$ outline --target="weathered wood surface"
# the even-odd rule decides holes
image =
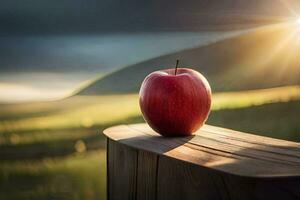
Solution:
[[[109,199],[136,199],[136,180],[137,152],[133,149],[127,147],[114,142],[108,142],[108,167],[109,165],[108,172],[108,188],[110,188],[108,195]],[[112,191],[122,191],[122,193],[116,192]]]
[[[108,199],[156,199],[160,200],[171,199],[276,199],[300,199],[300,144],[292,142],[258,136],[206,125],[193,136],[188,137],[166,138],[160,136],[145,124],[137,124],[133,125],[120,125],[105,130],[104,132],[108,139]]]

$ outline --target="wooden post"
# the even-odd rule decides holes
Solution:
[[[250,200],[285,199],[300,199],[300,144],[292,142],[258,136],[207,125],[201,128],[194,136],[186,137],[167,138],[159,136],[145,124],[137,124],[133,125],[121,125],[106,129],[104,133],[108,139],[107,155],[108,163],[108,200],[175,200],[179,199],[186,200],[213,200],[218,199],[239,200],[243,199]]]

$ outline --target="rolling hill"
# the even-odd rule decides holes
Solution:
[[[177,58],[181,60],[181,66],[193,68],[206,76],[212,87],[213,91],[232,91],[265,88],[300,84],[300,57],[298,56],[300,51],[300,41],[296,36],[298,29],[294,24],[278,24],[260,28],[255,30],[233,38],[223,40],[206,46],[185,50],[145,61],[119,70],[100,78],[78,92],[79,95],[93,95],[119,93],[137,92],[141,83],[146,75],[156,70],[173,67]]]

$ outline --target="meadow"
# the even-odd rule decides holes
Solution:
[[[1,104],[0,141],[0,199],[105,199],[106,184],[105,139],[102,133],[103,129],[114,124],[125,123],[138,123],[143,122],[138,105],[138,94],[121,94],[117,95],[81,96],[76,95],[62,100],[48,102],[17,104]],[[212,112],[207,123],[243,131],[285,139],[300,141],[299,133],[300,127],[297,118],[300,108],[300,86],[287,86],[276,88],[245,91],[216,93],[213,97]]]

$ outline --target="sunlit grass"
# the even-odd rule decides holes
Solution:
[[[216,93],[213,97],[213,103],[212,110],[229,109],[233,109],[265,104],[267,103],[286,102],[293,100],[300,100],[300,86],[288,86],[286,87],[281,87],[269,89],[265,89],[255,90],[236,92],[232,92]]]
[[[46,114],[40,117],[32,117],[16,120],[3,120],[0,125],[0,132],[8,131],[12,131],[45,130],[52,130],[59,129],[72,128],[76,128],[83,127],[88,128],[95,125],[100,125],[109,123],[126,118],[127,117],[134,116],[139,114],[137,95],[111,95],[107,96],[102,96],[90,98],[91,97],[75,97],[81,99],[81,105],[77,105],[69,108],[62,111],[57,111],[53,113]]]
[[[132,94],[130,95],[115,95],[92,97],[78,97],[84,105],[78,104],[68,107],[61,111],[59,109],[53,112],[45,112],[44,116],[15,119],[11,118],[5,122],[5,127],[1,126],[3,135],[9,138],[1,144],[13,145],[17,149],[21,144],[26,146],[26,151],[18,152],[21,154],[35,151],[35,144],[42,142],[49,144],[42,147],[47,151],[54,150],[65,151],[64,144],[62,150],[59,145],[51,146],[51,142],[57,144],[62,140],[71,141],[72,148],[75,148],[73,153],[66,157],[45,157],[44,159],[16,161],[1,161],[0,170],[0,199],[44,199],[50,196],[59,199],[105,199],[105,153],[101,151],[87,151],[87,144],[82,138],[100,133],[95,129],[91,130],[90,127],[95,127],[99,130],[111,123],[124,123],[125,119],[139,115],[138,100],[138,95]],[[281,138],[287,138],[286,129],[294,140],[300,139],[294,133],[298,131],[296,115],[298,111],[294,109],[299,103],[289,103],[278,106],[268,103],[285,102],[300,99],[300,86],[285,87],[269,89],[215,94],[213,98],[213,111],[208,123],[240,130],[246,129],[260,132],[264,130],[266,135]],[[82,128],[78,131],[66,130],[58,130],[62,128]],[[273,132],[273,123],[277,118],[276,127],[277,133]],[[34,123],[41,121],[45,123],[38,126]],[[17,144],[11,144],[12,140],[18,140]],[[15,125],[23,122],[28,126]],[[266,118],[271,112],[274,116]],[[33,131],[23,133],[26,129]],[[60,121],[59,128],[55,125]],[[261,105],[267,104],[261,107],[252,105]],[[11,139],[17,135],[18,139]],[[19,188],[17,193],[15,187]],[[100,123],[104,127],[99,127]]]
[[[84,154],[77,154],[61,158],[37,160],[37,161],[30,160],[26,161],[1,162],[0,169],[0,198],[5,200],[16,199],[49,199],[50,196],[54,199],[79,199],[106,199],[106,183],[105,175],[106,171],[105,158],[105,152],[100,150]]]
[[[207,123],[212,125],[219,126],[241,131],[280,139],[293,141],[300,142],[300,127],[299,120],[300,106],[300,102],[298,99],[297,101],[281,102],[267,104],[255,106],[233,109],[217,110],[211,113]]]
[[[102,129],[115,123],[131,123],[136,121],[135,117],[140,115],[137,94],[125,94],[123,95],[89,96],[77,96],[64,100],[37,104],[33,103],[23,104],[17,105],[20,109],[16,109],[15,105],[2,105],[6,111],[1,115],[0,128],[0,143],[2,159],[0,166],[0,199],[45,199],[51,197],[55,199],[105,199],[106,186],[105,181],[105,152],[101,150],[95,151],[88,148],[103,149],[103,140],[100,135]],[[216,125],[229,127],[241,130],[250,125],[247,130],[259,131],[267,129],[266,133],[284,139],[285,133],[282,128],[288,128],[288,132],[295,139],[299,139],[294,134],[297,130],[297,120],[294,115],[296,111],[292,114],[295,119],[287,119],[283,111],[287,105],[283,106],[276,110],[277,106],[266,107],[252,106],[280,102],[286,102],[300,99],[300,86],[289,86],[280,88],[213,94],[213,111],[208,122]],[[279,113],[281,117],[276,128],[280,134],[273,133],[272,121],[277,118]],[[24,160],[14,160],[14,154],[29,157]],[[273,117],[264,123],[264,118],[270,113],[275,113]],[[6,117],[10,109],[14,109],[13,114]],[[253,125],[253,118],[261,121]],[[290,112],[296,104],[288,103],[292,106]],[[5,161],[4,156],[12,161]],[[34,157],[41,154],[41,158]],[[254,108],[253,112],[249,112],[248,109],[252,110]],[[291,122],[288,126],[287,120]],[[136,119],[141,120],[141,116]]]
[[[39,143],[47,141],[48,142],[57,142],[63,140],[67,140],[85,137],[91,137],[99,134],[97,130],[83,129],[77,129],[75,130],[65,130],[59,131],[61,130],[51,131],[36,131],[21,133],[16,132],[14,133],[3,134],[0,138],[0,145],[2,145],[7,144],[16,146],[19,145],[29,145],[35,143]]]
[[[11,132],[46,130],[53,130],[77,128],[89,128],[93,126],[103,126],[106,124],[111,124],[117,121],[121,121],[127,118],[134,117],[140,115],[140,112],[138,104],[138,94],[127,94],[125,95],[112,95],[89,97],[83,96],[75,97],[75,100],[81,102],[73,106],[67,107],[67,109],[58,110],[44,114],[40,116],[17,119],[2,120],[0,123],[0,133]],[[286,87],[260,90],[223,93],[216,93],[213,97],[213,104],[212,109],[215,110],[231,108],[238,108],[274,102],[286,102],[295,99],[300,99],[300,86],[290,86]],[[55,102],[60,109],[61,106],[59,103]],[[31,105],[27,104],[27,109]],[[66,103],[63,100],[62,103]],[[66,100],[71,101],[72,99]]]

